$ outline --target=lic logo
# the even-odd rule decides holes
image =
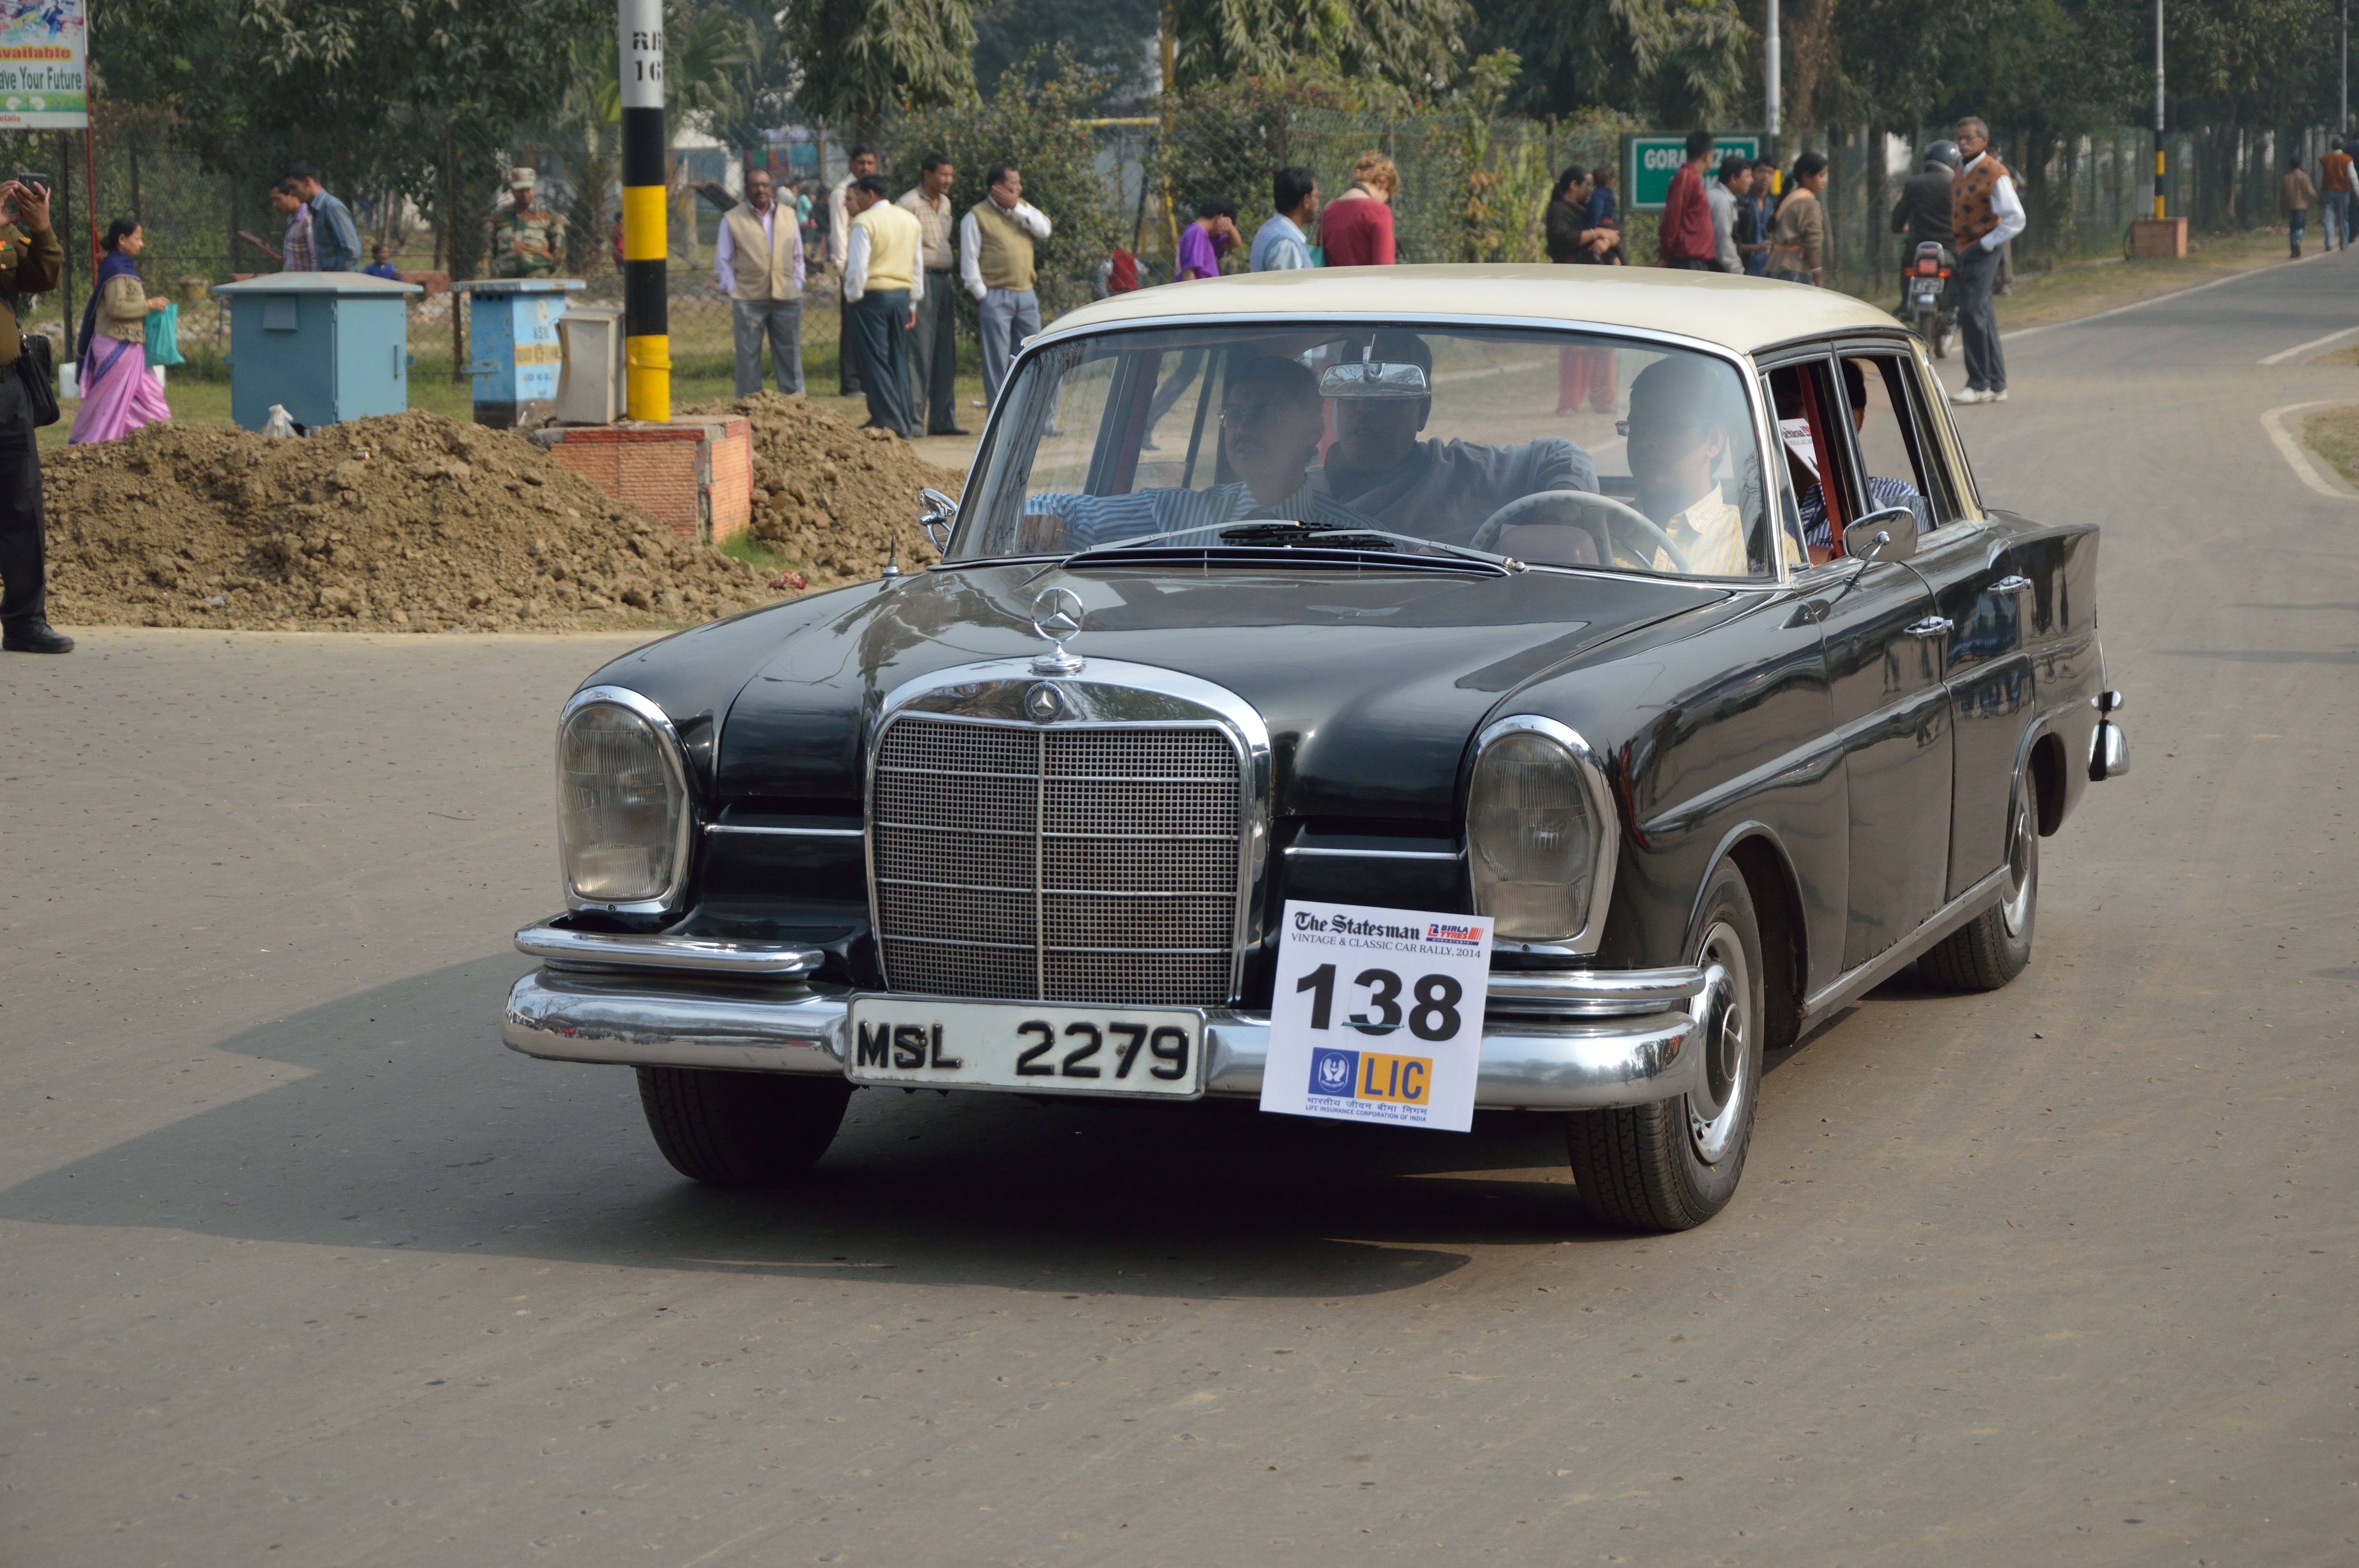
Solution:
[[[1358,1063],[1356,1052],[1328,1048],[1313,1048],[1310,1079],[1310,1093],[1321,1096],[1348,1098],[1353,1095]]]

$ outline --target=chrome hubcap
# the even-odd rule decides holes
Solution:
[[[2033,831],[2028,803],[2019,781],[2015,808],[2010,819],[2007,851],[2010,891],[2002,907],[2002,917],[2008,936],[2021,936],[2031,908],[2034,887],[2031,861]]]
[[[1710,994],[1699,1043],[1702,1052],[1702,1083],[1687,1098],[1690,1132],[1699,1159],[1714,1165],[1730,1152],[1754,1087],[1755,1067],[1749,1049],[1754,1032],[1749,967],[1743,943],[1733,927],[1719,922],[1707,930],[1696,962],[1721,969],[1722,978]]]

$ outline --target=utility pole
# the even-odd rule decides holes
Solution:
[[[2338,145],[2350,132],[2349,92],[2349,0],[2343,0],[2341,10],[2341,49],[2338,122],[2335,135]]]
[[[2154,218],[2159,221],[2166,216],[2165,91],[2164,39],[2164,0],[2155,0],[2155,97],[2154,103],[2155,153]]]
[[[1781,68],[1779,26],[1779,0],[1767,0],[1767,22],[1765,42],[1766,111],[1765,119],[1765,150],[1774,168],[1778,164],[1781,110]]]
[[[669,423],[670,411],[668,308],[668,230],[663,66],[663,0],[618,0],[622,121],[621,130],[627,415],[635,421]]]

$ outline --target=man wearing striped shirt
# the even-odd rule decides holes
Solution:
[[[1231,369],[1220,417],[1228,465],[1241,479],[1203,490],[1154,489],[1117,495],[1041,493],[1026,498],[1023,540],[1026,551],[1079,550],[1134,538],[1189,530],[1173,544],[1216,544],[1212,529],[1231,523],[1261,519],[1299,522],[1327,527],[1369,528],[1376,525],[1328,493],[1323,478],[1310,470],[1324,434],[1323,403],[1314,373],[1299,361],[1259,355]]]

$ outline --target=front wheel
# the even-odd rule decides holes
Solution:
[[[1572,1113],[1568,1121],[1568,1154],[1581,1203],[1595,1219],[1622,1229],[1660,1232],[1690,1229],[1716,1215],[1732,1199],[1741,1178],[1755,1123],[1762,1069],[1766,970],[1754,904],[1743,875],[1734,864],[1723,863],[1707,887],[1695,963],[1718,967],[1723,977],[1708,998],[1690,1048],[1701,1051],[1702,1081],[1694,1092],[1642,1107]]]
[[[696,1181],[730,1186],[781,1182],[804,1171],[827,1151],[841,1123],[853,1086],[841,1078],[652,1066],[636,1068],[643,1109],[658,1147],[676,1171]]]

